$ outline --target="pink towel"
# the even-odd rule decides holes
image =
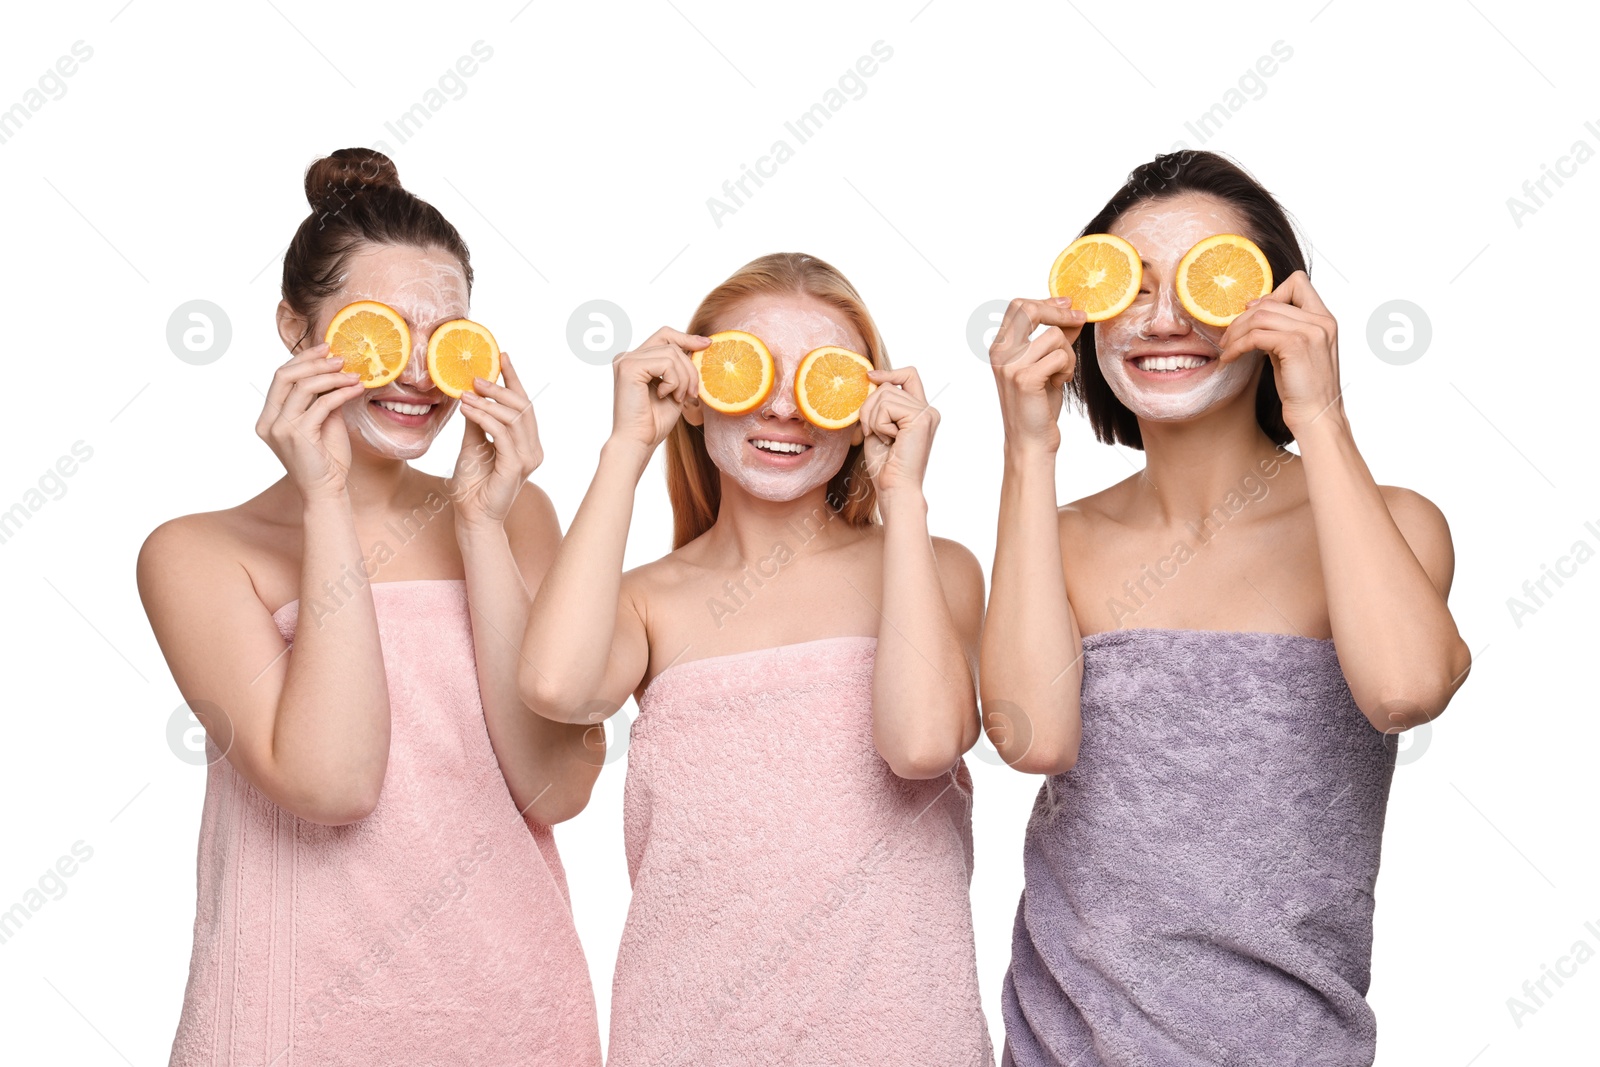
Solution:
[[[684,662],[662,671],[643,692],[630,740],[624,796],[625,839],[633,893],[615,972],[608,1067],[799,1065],[989,1067],[994,1057],[979,997],[969,891],[972,866],[971,778],[963,762],[938,779],[915,781],[898,778],[876,751],[871,734],[871,690],[876,638],[850,635]]]
[[[572,917],[565,878],[550,829],[522,821],[499,770],[483,721],[464,582],[424,580],[372,584],[389,690],[392,725],[388,767],[377,809],[360,823],[334,827],[298,820],[251,787],[213,747],[200,834],[197,907],[190,974],[171,1065],[245,1064],[276,1067],[395,1064],[599,1066],[598,1024],[591,983]],[[285,641],[294,640],[298,601],[274,615]]]

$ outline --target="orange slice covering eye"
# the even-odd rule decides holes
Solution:
[[[391,307],[381,302],[364,300],[351,303],[335,314],[325,334],[330,356],[343,358],[345,371],[360,375],[364,386],[370,389],[384,385],[396,379],[404,370],[411,351],[410,331],[402,317]]]
[[[1244,310],[1248,301],[1267,295],[1273,288],[1272,270],[1263,252],[1253,241],[1240,235],[1225,233],[1205,238],[1193,246],[1180,261],[1177,270],[1177,295],[1180,302],[1193,318],[1208,325],[1226,327]]]
[[[795,382],[796,403],[802,415],[821,429],[838,429],[847,427],[858,421],[862,405],[877,386],[867,376],[874,366],[867,357],[847,349],[825,345],[808,353],[797,368]]]
[[[1052,266],[1049,277],[1049,291],[1052,297],[1066,296],[1071,298],[1073,309],[1086,311],[1088,322],[1098,322],[1112,317],[1126,309],[1138,295],[1142,281],[1142,266],[1138,253],[1127,241],[1110,234],[1087,234],[1075,240],[1062,251]]]
[[[459,398],[472,389],[475,376],[494,382],[500,375],[500,350],[491,332],[480,324],[466,319],[457,319],[445,323],[436,328],[430,338],[427,353],[427,366],[430,377],[441,391],[454,398]]]
[[[711,345],[692,354],[692,360],[699,373],[699,397],[705,404],[725,414],[744,414],[765,401],[775,382],[775,364],[769,350],[759,338],[743,331],[729,330],[710,335]]]

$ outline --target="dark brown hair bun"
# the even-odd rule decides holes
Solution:
[[[350,256],[366,245],[408,246],[420,249],[439,249],[454,255],[462,266],[469,294],[474,279],[468,248],[456,228],[434,207],[401,186],[396,168],[388,156],[371,148],[343,148],[313,162],[305,174],[305,191],[312,213],[302,221],[283,258],[282,297],[309,325],[294,350],[312,341],[312,328],[322,303],[341,289]]]
[[[371,148],[342,148],[312,163],[305,176],[305,190],[308,202],[314,211],[338,206],[360,191],[381,187],[402,188],[397,169],[388,156]]]

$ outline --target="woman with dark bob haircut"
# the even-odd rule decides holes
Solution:
[[[1417,492],[1376,484],[1356,446],[1340,394],[1336,321],[1311,285],[1296,234],[1278,201],[1241,168],[1214,153],[1182,151],[1140,165],[1083,232],[1119,235],[1140,254],[1144,281],[1131,307],[1094,325],[1066,298],[1012,300],[990,352],[1007,435],[999,530],[979,673],[986,731],[1008,764],[1046,777],[1025,835],[1025,879],[1002,1002],[1007,1036],[1004,1063],[1020,1065],[1371,1064],[1377,1031],[1368,992],[1375,885],[1397,733],[1438,717],[1466,675],[1471,658],[1447,607],[1454,555],[1444,515]],[[1264,251],[1278,284],[1223,329],[1196,322],[1176,296],[1176,264],[1198,241],[1223,232],[1247,236]],[[1060,410],[1067,392],[1084,408],[1099,440],[1144,450],[1145,468],[1117,484],[1058,509],[1054,486]]]

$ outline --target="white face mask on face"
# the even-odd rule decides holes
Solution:
[[[1208,197],[1188,195],[1134,206],[1110,230],[1134,246],[1145,264],[1145,290],[1126,311],[1095,326],[1097,364],[1114,395],[1141,420],[1174,421],[1194,418],[1240,395],[1249,387],[1264,356],[1256,350],[1224,364],[1215,359],[1222,330],[1193,321],[1176,297],[1176,267],[1183,255],[1201,239],[1222,232],[1242,232],[1240,221],[1229,208]],[[1178,357],[1179,370],[1141,369],[1143,359],[1129,358],[1154,354]],[[1184,369],[1197,358],[1204,358],[1204,365]]]
[[[744,415],[727,415],[702,405],[704,437],[708,454],[717,468],[756,498],[777,502],[794,500],[829,482],[841,469],[858,427],[824,431],[804,419],[795,403],[793,376],[805,354],[824,345],[836,345],[860,352],[865,348],[859,336],[837,318],[795,298],[771,298],[750,302],[717,328],[738,329],[758,336],[770,350],[776,366],[776,380],[766,402]],[[762,451],[752,441],[787,442],[803,446],[799,454]]]
[[[460,403],[439,391],[428,374],[426,352],[431,329],[444,321],[468,316],[468,291],[464,271],[454,256],[442,252],[399,246],[380,246],[370,253],[353,256],[343,287],[325,303],[329,319],[339,308],[358,300],[378,300],[396,309],[406,320],[411,332],[412,350],[405,369],[395,382],[373,389],[343,405],[340,411],[353,442],[362,441],[371,451],[388,458],[412,460],[422,456],[452,416]],[[427,416],[403,415],[379,407],[380,402],[431,405]]]

